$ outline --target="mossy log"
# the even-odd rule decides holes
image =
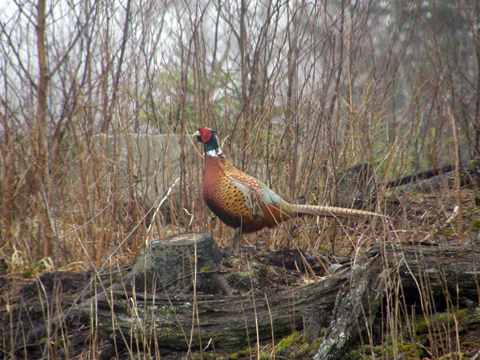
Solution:
[[[386,243],[374,245],[354,259],[353,263],[338,268],[335,273],[321,281],[283,291],[265,291],[246,296],[228,296],[217,294],[191,294],[168,292],[164,294],[111,290],[108,297],[96,297],[96,307],[90,300],[72,310],[69,318],[72,323],[89,323],[94,317],[100,337],[115,338],[117,345],[134,343],[146,345],[154,341],[158,347],[175,350],[199,349],[211,341],[216,348],[238,348],[263,340],[271,342],[297,330],[305,329],[312,336],[318,336],[318,328],[328,328],[316,358],[321,359],[339,359],[372,322],[386,292],[395,292],[399,285],[406,304],[419,306],[420,302],[439,305],[449,302],[466,306],[473,301],[478,304],[479,299],[480,247],[429,247]]]

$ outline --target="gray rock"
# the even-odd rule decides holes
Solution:
[[[180,135],[157,135],[135,134],[127,134],[107,135],[101,134],[94,137],[93,151],[93,157],[84,157],[82,162],[86,165],[87,161],[95,161],[95,166],[100,165],[103,171],[102,181],[106,192],[114,190],[117,195],[119,189],[128,195],[132,194],[144,204],[149,207],[160,197],[164,194],[179,175],[182,168],[181,159],[184,155],[184,164],[190,164],[185,169],[186,182],[194,184],[193,180],[190,182],[192,165],[195,164],[196,151],[192,147],[197,144],[190,140],[188,135],[185,135],[185,145],[181,145]],[[78,161],[74,166],[74,177],[78,172]],[[178,186],[173,189],[177,194],[180,190]],[[93,175],[88,178],[94,181]]]

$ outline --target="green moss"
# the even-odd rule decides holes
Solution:
[[[251,262],[250,267],[253,269],[258,269],[262,267],[262,265],[256,262]]]
[[[360,351],[357,349],[351,351],[345,355],[345,359],[348,360],[356,360],[361,359],[362,355]]]
[[[422,357],[423,355],[423,350],[419,347],[421,346],[416,346],[416,347],[410,344],[406,344],[398,343],[397,345],[397,349],[404,355],[410,356],[414,358],[417,357]]]
[[[458,316],[462,316],[466,315],[470,313],[470,309],[468,308],[464,308],[466,309],[462,309],[457,312]]]
[[[480,231],[480,219],[477,219],[473,221],[470,227],[470,229],[472,232],[476,232]]]
[[[419,335],[418,338],[420,340],[427,340],[428,336],[428,334],[424,333],[423,333]]]
[[[269,352],[261,352],[259,358],[261,360],[268,360],[272,358],[272,354]]]
[[[371,346],[365,345],[351,351],[347,354],[346,355],[345,359],[352,360],[368,360],[372,359],[372,350],[373,350]]]
[[[468,308],[464,309],[458,310],[455,314],[450,312],[436,314],[432,316],[428,317],[428,321],[425,319],[417,323],[416,330],[417,334],[424,334],[428,333],[428,324],[432,327],[432,331],[442,331],[450,326],[453,326],[455,317],[460,317],[469,316],[470,310]]]
[[[418,322],[415,328],[417,334],[424,334],[428,333],[428,326],[426,320],[421,320],[423,321]]]
[[[314,340],[310,346],[310,353],[307,355],[312,356],[319,350],[321,342],[324,339],[320,338],[317,338],[319,339]]]
[[[295,344],[299,343],[303,339],[302,338],[298,332],[294,333],[288,337],[281,340],[277,345],[275,350],[275,354],[278,356],[289,358],[292,356],[297,356],[297,354],[293,351],[294,345]]]
[[[228,358],[230,360],[235,360],[239,359],[239,354],[237,353],[233,353],[235,354],[231,354]]]
[[[280,348],[284,347],[289,346],[299,338],[300,336],[298,332],[296,332],[294,333],[288,337],[283,339],[278,343],[277,348],[277,349]]]
[[[285,346],[284,347],[278,348],[275,351],[275,355],[281,357],[289,357],[287,356],[291,353],[291,349],[289,347]]]
[[[272,344],[266,344],[262,349],[262,350],[257,358],[258,358],[261,360],[268,360],[273,358],[272,349],[273,348]]]
[[[211,266],[208,266],[207,265],[203,266],[200,270],[202,272],[207,272],[212,270]]]
[[[315,339],[312,343],[311,345],[314,347],[316,347],[317,351],[323,339],[324,338],[317,338],[319,339]]]
[[[133,353],[132,360],[144,360],[148,359],[149,360],[153,358],[147,353],[141,352],[138,353],[134,354]]]
[[[296,356],[301,357],[303,357],[309,355],[311,351],[311,344],[307,343],[303,343],[296,352]]]
[[[453,353],[446,354],[440,358],[438,359],[440,360],[455,359],[462,359],[460,360],[466,359],[464,360],[469,359],[463,355],[466,355],[462,352],[451,352]]]
[[[205,352],[201,354],[200,353],[196,353],[193,355],[193,359],[196,360],[203,360],[216,359],[216,356],[213,354],[207,353]]]
[[[383,344],[373,347],[369,345],[365,345],[351,351],[347,354],[346,359],[353,360],[372,360],[375,358],[385,358],[389,359],[394,357],[395,353],[394,348],[392,344],[391,338],[387,338]],[[401,358],[405,360],[413,360],[423,356],[423,352],[420,345],[415,346],[415,345],[399,343],[395,346],[397,346],[397,351]]]
[[[247,350],[240,350],[242,351],[238,351],[239,356],[245,356],[249,355]]]
[[[249,278],[255,275],[256,274],[252,271],[240,271],[236,273],[237,275],[241,277],[245,277]]]

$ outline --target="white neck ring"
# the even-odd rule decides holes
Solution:
[[[219,156],[222,152],[221,148],[216,148],[218,149],[210,150],[206,152],[205,153],[206,156],[215,157]]]

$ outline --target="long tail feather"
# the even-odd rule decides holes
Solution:
[[[302,215],[322,216],[329,217],[343,218],[355,216],[361,217],[368,216],[376,216],[385,217],[383,215],[376,213],[354,209],[335,207],[326,206],[308,205],[304,205],[292,204],[293,209],[297,214]]]

